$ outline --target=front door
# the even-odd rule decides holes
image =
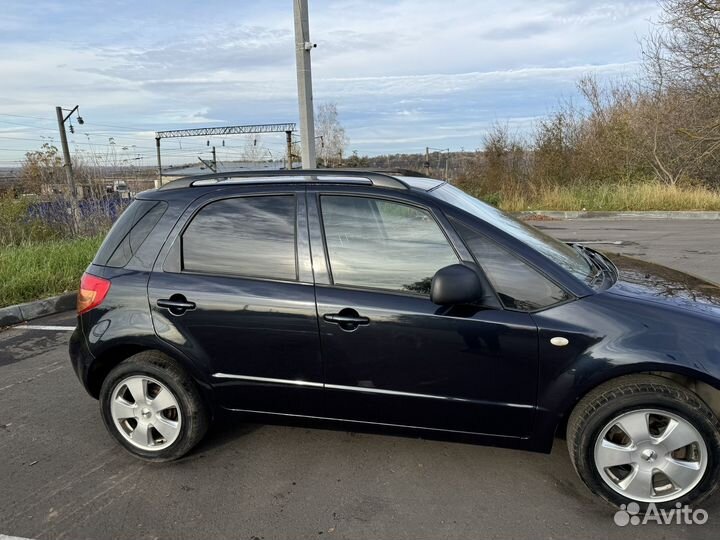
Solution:
[[[173,243],[159,259],[149,283],[149,296],[156,333],[210,373],[210,379],[221,404],[232,409],[318,415],[322,389],[322,372],[314,294],[307,241],[304,187],[291,191],[278,187],[259,190],[239,186],[233,194],[213,195],[196,201],[177,225],[178,232]]]
[[[498,302],[493,306],[447,308],[434,305],[429,298],[431,278],[438,269],[470,257],[458,248],[460,243],[439,212],[407,201],[379,198],[370,192],[351,195],[324,190],[308,194],[312,252],[315,266],[317,304],[324,366],[327,416],[358,421],[519,437],[529,434],[535,406],[538,362],[538,331],[529,314],[503,309]]]

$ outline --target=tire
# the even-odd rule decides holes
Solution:
[[[209,426],[208,413],[193,380],[167,356],[157,351],[144,351],[128,358],[113,368],[103,382],[99,397],[102,417],[107,429],[119,444],[133,455],[146,461],[161,462],[175,460],[185,455],[201,441]]]
[[[650,375],[631,375],[607,382],[588,393],[575,407],[568,421],[567,441],[570,458],[577,473],[590,490],[616,506],[635,502],[644,512],[652,502],[658,509],[676,508],[676,504],[694,506],[709,496],[718,486],[720,479],[720,423],[710,408],[695,393],[667,378]],[[671,448],[686,441],[694,441],[678,449]],[[625,461],[629,463],[618,465],[604,466]],[[647,429],[646,437],[642,436],[642,429]]]

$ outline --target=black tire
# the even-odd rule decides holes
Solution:
[[[163,462],[181,458],[202,440],[209,426],[209,415],[194,381],[171,359],[158,351],[144,351],[129,357],[113,368],[103,382],[99,397],[102,417],[108,431],[120,445],[133,455],[146,461]],[[177,438],[168,446],[159,450],[145,450],[131,444],[121,432],[113,419],[110,408],[112,393],[120,382],[133,375],[149,376],[166,386],[175,397],[179,407],[182,420]]]
[[[595,463],[594,452],[596,441],[608,423],[622,414],[641,409],[658,409],[675,415],[690,423],[701,435],[707,448],[707,466],[704,474],[698,484],[686,494],[668,501],[655,503],[656,508],[674,508],[677,503],[684,505],[696,505],[714,492],[720,480],[720,423],[712,411],[697,394],[667,378],[650,375],[631,375],[610,381],[589,392],[575,407],[568,421],[567,441],[570,458],[577,473],[590,490],[612,504],[617,506],[636,502],[643,512],[650,503],[627,498],[611,488],[601,476]]]

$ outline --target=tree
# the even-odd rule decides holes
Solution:
[[[656,28],[644,42],[644,52],[650,63],[656,82],[684,87],[700,93],[709,98],[717,98],[720,94],[720,0],[661,0],[662,13]]]
[[[35,151],[27,152],[20,173],[21,187],[25,192],[39,194],[43,184],[57,184],[66,182],[64,173],[62,160],[57,147],[48,143],[44,143],[40,149]]]
[[[257,163],[268,158],[268,150],[263,146],[260,135],[254,135],[246,138],[244,144],[242,152],[242,157],[243,161]]]
[[[352,168],[358,168],[369,167],[370,164],[367,156],[359,156],[357,150],[353,150],[351,156],[343,162],[343,165]]]
[[[335,103],[322,103],[317,108],[315,116],[315,128],[317,140],[316,148],[318,149],[317,153],[319,164],[328,167],[342,165],[344,151],[348,143],[348,139],[338,117],[337,107]]]
[[[675,146],[679,141],[684,148],[675,150],[676,157],[681,157],[683,173],[687,172],[710,183],[717,182],[718,154],[720,147],[720,0],[661,0],[662,14],[654,31],[642,42],[645,68],[656,105],[656,124],[652,130],[655,141],[665,136]],[[654,166],[661,171],[661,176],[673,176],[664,170],[663,160],[657,159]],[[669,104],[675,124],[670,126]]]

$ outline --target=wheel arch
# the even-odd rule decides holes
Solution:
[[[134,344],[122,344],[106,349],[102,354],[96,355],[94,360],[89,368],[87,378],[87,389],[91,396],[97,399],[100,393],[100,389],[104,380],[112,369],[124,360],[140,352],[147,350],[152,350],[152,348],[146,346]]]
[[[155,343],[132,343],[120,342],[104,348],[101,352],[96,353],[88,372],[87,387],[91,396],[98,398],[103,382],[112,369],[129,357],[144,351],[158,351],[175,363],[190,375],[195,382],[209,411],[214,415],[215,406],[210,387],[205,374],[190,360],[173,348],[161,342]]]
[[[574,409],[583,398],[597,387],[615,381],[619,381],[629,376],[636,375],[653,375],[669,379],[695,393],[712,410],[716,417],[720,419],[720,381],[714,379],[706,373],[682,366],[668,365],[639,367],[635,370],[609,373],[607,377],[600,379],[594,379],[572,398],[567,401],[561,411],[554,431],[556,435],[565,436],[568,420]]]

